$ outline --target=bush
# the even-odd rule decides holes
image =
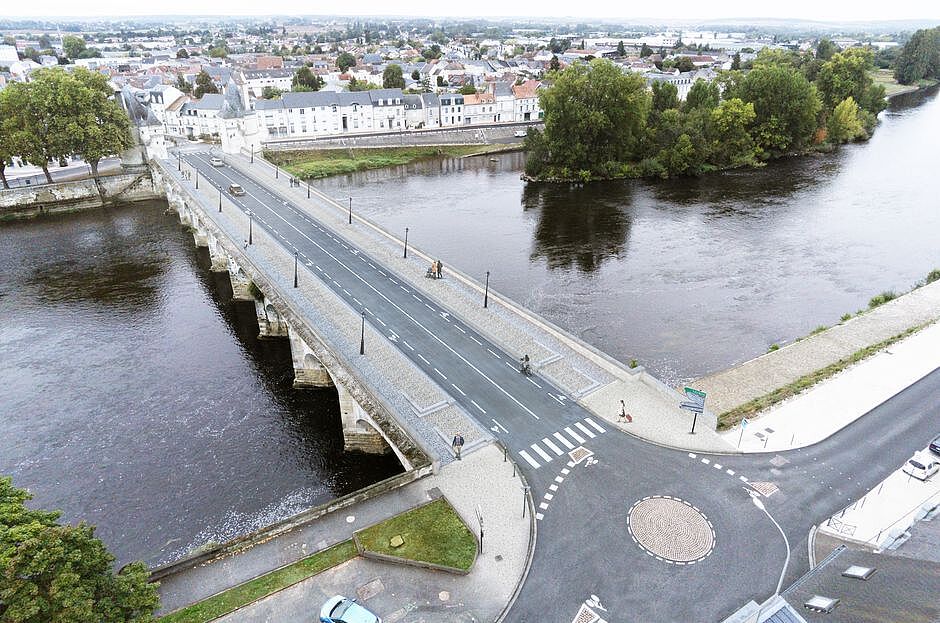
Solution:
[[[929,284],[934,282],[940,280],[940,269],[934,269],[929,272],[925,278],[925,284]]]
[[[638,367],[638,360],[634,358],[633,360],[632,358],[628,366],[632,369]]]
[[[825,325],[820,325],[815,328],[810,334],[811,335],[815,335],[820,333],[826,331],[829,327]]]
[[[840,320],[841,322],[845,322],[852,318],[852,314],[850,313],[846,313],[841,316]]]
[[[767,351],[768,352],[772,352],[777,350],[780,348],[779,344],[775,343],[771,344]]]
[[[892,291],[883,291],[881,294],[877,295],[870,300],[868,306],[870,310],[884,304],[896,298],[897,294]]]

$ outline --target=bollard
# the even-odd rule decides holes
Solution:
[[[513,477],[516,477],[516,465],[514,461],[513,466]]]
[[[504,457],[503,462],[506,462],[507,460],[508,451],[505,447],[504,450]]]

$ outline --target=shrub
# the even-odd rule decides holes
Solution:
[[[841,322],[845,322],[852,318],[852,314],[850,313],[846,313],[841,316],[840,320]]]
[[[768,352],[772,352],[777,350],[781,347],[776,343],[772,343],[774,344],[771,344],[767,351]]]
[[[826,331],[829,327],[825,325],[820,325],[815,328],[810,334],[811,335],[815,335],[822,332]]]
[[[634,358],[633,360],[632,358],[628,366],[632,369],[638,367],[638,360]]]
[[[929,284],[934,282],[940,280],[940,269],[934,269],[929,272],[925,278],[925,284]]]
[[[884,291],[872,298],[869,302],[869,309],[872,309],[884,304],[896,298],[897,294],[892,291]]]

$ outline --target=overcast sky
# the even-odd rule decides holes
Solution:
[[[575,19],[604,18],[641,22],[643,18],[678,19],[702,19],[739,17],[782,18],[846,21],[912,19],[940,19],[940,0],[901,0],[894,2],[863,0],[789,0],[785,1],[721,0],[717,2],[704,0],[673,0],[651,3],[627,3],[620,0],[580,0],[576,2],[557,0],[521,3],[502,0],[474,0],[470,2],[390,2],[386,0],[363,0],[339,3],[276,3],[240,0],[93,0],[82,2],[59,0],[32,2],[21,0],[7,0],[2,12],[4,16],[33,16],[40,17],[67,16],[86,17],[144,15],[266,15],[280,11],[290,14],[300,8],[309,13],[338,9],[358,15],[396,15],[444,17],[473,15],[477,17],[498,17],[527,15]]]

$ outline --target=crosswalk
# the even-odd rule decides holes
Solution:
[[[521,450],[517,453],[532,467],[536,469],[553,460],[564,455],[587,441],[605,433],[606,429],[599,425],[592,418],[588,417],[576,422],[557,431],[535,443],[531,444],[528,449]]]

